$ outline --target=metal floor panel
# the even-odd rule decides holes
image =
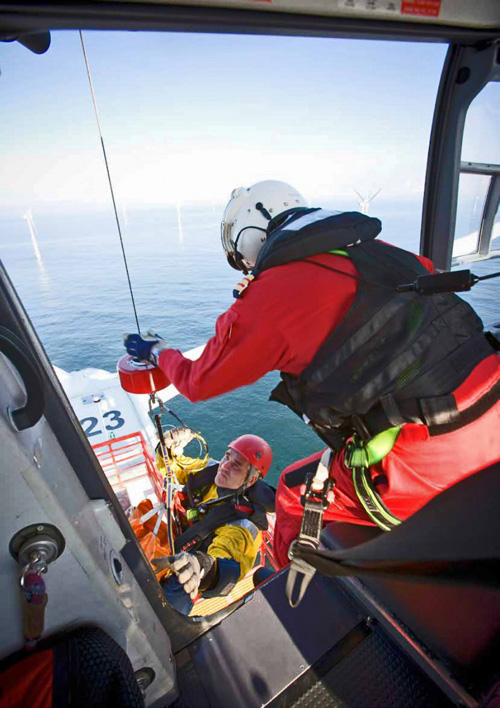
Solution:
[[[436,686],[432,684],[428,678],[377,630],[370,634],[347,656],[293,702],[281,702],[281,706],[289,708],[427,708],[447,708],[452,705]]]
[[[299,608],[292,610],[285,598],[285,586],[287,571],[279,574],[257,591],[251,600],[181,653],[178,677],[181,694],[174,708],[362,708],[448,708],[453,704],[411,658],[389,637],[381,626],[366,617],[335,580],[315,576]]]
[[[286,601],[285,586],[287,574],[285,570],[257,591],[250,601],[199,640],[189,649],[212,708],[256,708],[266,705],[304,673],[334,646],[359,625],[361,618],[357,610],[335,581],[315,576],[299,608],[293,610]]]

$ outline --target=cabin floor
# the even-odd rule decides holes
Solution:
[[[176,655],[179,696],[173,708],[255,708],[262,706],[273,708],[328,708],[395,708],[446,707],[454,704],[426,674],[350,596],[340,582],[315,575],[298,609],[291,609],[285,597],[286,570],[279,573],[259,588],[244,605]]]

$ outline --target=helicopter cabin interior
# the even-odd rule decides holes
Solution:
[[[302,706],[459,706],[493,708],[500,694],[500,594],[494,584],[419,581],[383,574],[358,577],[325,577],[316,572],[298,609],[289,606],[285,593],[287,567],[234,603],[210,616],[186,618],[170,607],[60,383],[5,268],[0,263],[0,433],[2,496],[0,569],[2,598],[0,654],[4,671],[25,656],[19,578],[34,548],[42,551],[49,567],[45,576],[48,602],[40,647],[47,647],[80,627],[98,627],[125,651],[147,706],[234,708]],[[500,79],[500,6],[497,0],[420,0],[323,2],[319,0],[241,0],[154,2],[102,2],[0,2],[0,41],[17,41],[37,54],[49,50],[50,33],[65,29],[247,34],[400,41],[441,43],[448,46],[436,100],[429,145],[421,227],[420,253],[431,258],[439,270],[499,257],[500,164],[480,158],[476,163],[463,159],[461,149],[469,106],[479,94]],[[472,527],[489,536],[488,558],[499,561],[500,528],[495,506],[499,493],[498,466],[463,482],[388,535],[403,559],[410,532],[432,545],[440,517],[459,536]],[[480,178],[484,197],[478,225],[468,243],[457,248],[455,238],[462,183]],[[323,548],[343,552],[381,541],[378,528],[329,524],[322,534]],[[463,524],[464,507],[471,515]]]

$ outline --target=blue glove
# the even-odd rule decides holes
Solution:
[[[166,343],[158,334],[154,334],[149,330],[145,335],[135,333],[123,335],[123,340],[127,353],[136,359],[143,361],[150,361],[156,365],[159,352],[168,347]]]

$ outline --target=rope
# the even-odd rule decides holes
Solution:
[[[173,461],[177,464],[179,468],[185,471],[194,472],[204,469],[207,465],[209,458],[208,448],[205,440],[200,434],[195,431],[191,431],[193,440],[197,440],[200,447],[200,451],[198,457],[192,457],[184,455],[185,454],[176,455],[173,450],[170,450],[170,454]]]
[[[102,133],[99,115],[95,95],[91,74],[84,43],[82,31],[79,31],[86,68],[90,86],[91,94],[95,112],[98,128],[106,169],[116,222],[121,246],[128,284],[138,332],[140,333],[140,328],[131,282],[120,225],[110,172],[107,156]]]
[[[191,434],[191,440],[196,440],[200,448],[198,456],[194,457],[184,455],[183,452],[177,455],[174,451],[174,446],[168,446],[164,440],[162,448],[161,441],[156,450],[156,463],[161,474],[165,474],[169,471],[175,474],[181,471],[193,473],[200,471],[206,467],[209,460],[209,453],[207,443],[201,434],[188,428]],[[165,454],[168,458],[168,471],[165,462]]]

